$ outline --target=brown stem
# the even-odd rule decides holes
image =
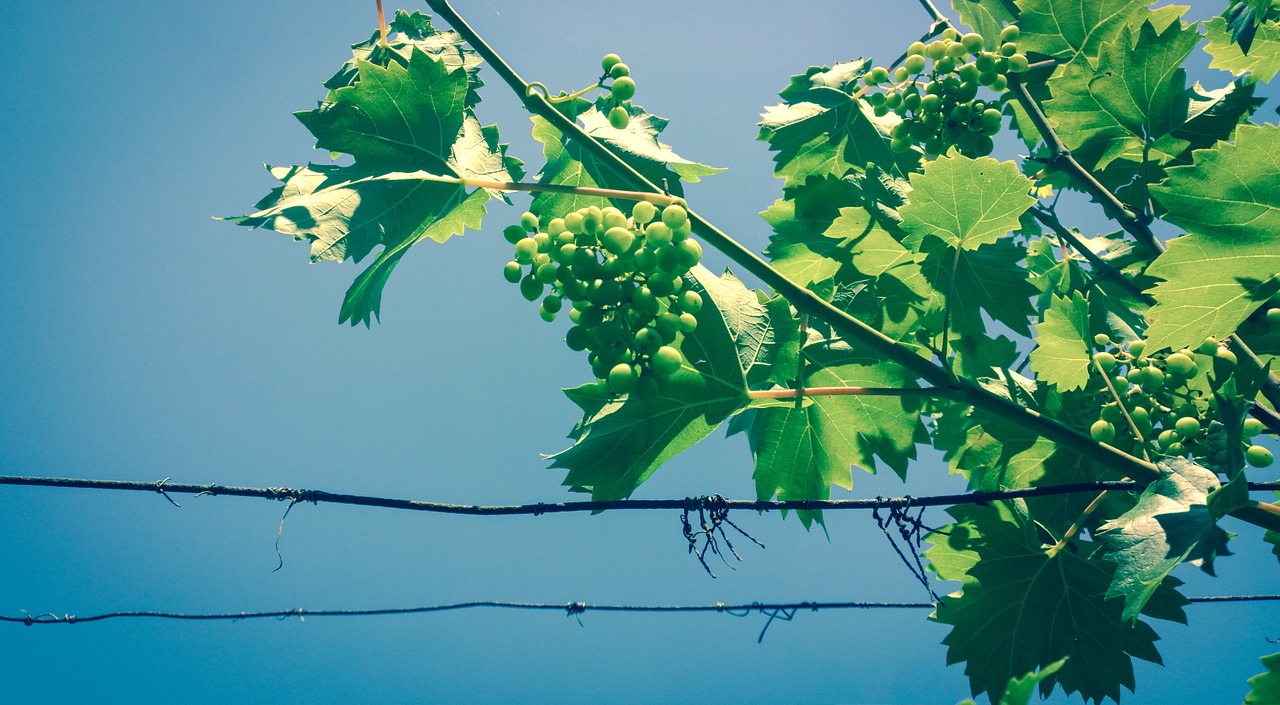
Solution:
[[[945,397],[949,398],[954,396],[953,392],[947,389],[929,388],[885,388],[863,387],[805,387],[792,389],[782,388],[763,390],[749,390],[746,395],[750,399],[796,399],[808,396],[890,396],[903,397],[912,396]]]
[[[385,49],[388,45],[388,29],[386,24],[382,0],[376,0],[377,11],[379,28],[381,37],[381,44]]]

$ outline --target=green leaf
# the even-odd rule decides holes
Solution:
[[[1022,33],[1018,44],[1021,52],[1034,52],[1069,61],[1081,53],[1090,57],[1097,56],[1101,43],[1114,36],[1121,28],[1146,12],[1146,0],[1016,0],[1021,11],[1018,25]]]
[[[810,178],[801,186],[791,189],[792,197],[777,201],[760,215],[773,227],[774,233],[765,252],[773,266],[798,285],[806,286],[832,278],[844,266],[842,261],[833,257],[847,234],[827,232],[834,221],[841,215],[842,209],[858,205],[860,201],[857,190],[849,180],[828,176]]]
[[[1280,704],[1280,652],[1260,658],[1267,671],[1263,673],[1250,678],[1248,682],[1252,690],[1245,696],[1245,705],[1275,705]]]
[[[284,182],[259,202],[253,214],[226,219],[245,226],[269,228],[311,242],[311,261],[360,261],[380,245],[384,248],[373,264],[358,276],[344,300],[339,321],[366,325],[380,315],[381,295],[388,277],[409,247],[427,238],[440,242],[464,233],[464,227],[478,228],[486,199],[499,193],[482,191],[471,194],[449,178],[472,177],[508,181],[521,176],[520,161],[507,157],[494,127],[482,127],[471,110],[474,99],[471,63],[451,33],[431,34],[423,16],[404,17],[407,39],[382,57],[386,66],[354,58],[352,72],[342,70],[333,80],[336,87],[318,109],[296,115],[316,137],[318,147],[356,158],[352,166],[316,165],[271,168],[272,175]],[[356,45],[356,55],[362,54],[364,45]]]
[[[1009,238],[971,250],[957,250],[949,248],[938,238],[928,238],[922,245],[923,260],[920,264],[922,276],[933,289],[932,300],[928,309],[940,324],[944,309],[950,308],[950,329],[960,335],[985,332],[983,312],[1021,334],[1026,335],[1030,332],[1030,317],[1035,314],[1030,299],[1038,292],[1028,280],[1028,272],[1017,264],[1025,258],[1026,251]]]
[[[904,243],[910,247],[928,237],[937,237],[949,246],[970,250],[993,243],[1011,231],[1019,229],[1019,218],[1037,201],[1028,194],[1033,186],[1031,181],[1021,174],[1014,161],[1000,162],[988,157],[974,159],[959,155],[946,155],[926,163],[924,172],[910,175],[910,202],[897,210],[903,219],[902,226],[911,236]]]
[[[1151,142],[1148,157],[1160,165],[1184,152],[1189,143],[1170,134],[1185,121],[1188,109],[1184,70],[1180,64],[1199,40],[1199,33],[1183,30],[1180,22],[1173,23],[1160,35],[1149,22],[1144,22],[1136,33],[1124,25],[1114,40],[1102,43],[1096,63],[1083,54],[1061,68],[1047,83],[1055,98],[1044,104],[1046,115],[1073,154],[1086,168],[1102,170],[1120,157],[1135,163],[1144,162],[1144,143]]]
[[[653,183],[661,185],[665,182],[669,193],[683,196],[683,182],[698,182],[702,178],[725,170],[685,159],[657,138],[670,122],[634,106],[629,111],[631,116],[626,128],[618,131],[609,124],[603,102],[590,106],[583,101],[583,109],[570,109],[568,118],[580,120],[585,133],[608,148],[617,156]],[[569,137],[542,117],[533,116],[533,137],[543,144],[543,155],[547,163],[538,174],[538,183],[582,187],[631,189],[636,186],[630,180],[596,157],[575,139]],[[543,192],[534,197],[531,211],[545,217],[556,216],[593,205],[603,207],[610,204],[608,198]],[[612,203],[628,212],[632,202]]]
[[[890,130],[901,120],[894,115],[875,117],[872,107],[864,100],[852,98],[860,88],[858,81],[870,68],[870,60],[856,60],[829,67],[811,67],[803,76],[794,76],[789,87],[780,93],[786,103],[767,108],[760,123],[759,139],[767,141],[775,156],[775,175],[784,178],[787,187],[803,184],[809,177],[830,174],[841,178],[853,170],[863,171],[868,163],[877,165],[902,179],[917,167],[921,155],[917,149],[899,155],[890,149]]]
[[[1045,683],[1049,678],[1060,670],[1068,659],[1064,658],[1046,666],[1035,672],[1028,673],[1020,677],[1015,677],[1010,680],[998,705],[1030,705],[1032,696],[1038,686],[1048,686],[1047,690],[1052,688],[1052,683]]]
[[[1231,140],[1237,125],[1251,116],[1264,99],[1255,97],[1256,82],[1246,78],[1230,84],[1220,89],[1207,91],[1197,82],[1188,92],[1188,115],[1186,121],[1174,130],[1172,136],[1189,142],[1189,149],[1203,149],[1212,147],[1218,140]]]
[[[573,446],[552,456],[552,467],[569,470],[563,485],[590,491],[594,500],[625,499],[661,465],[707,436],[730,415],[746,405],[746,376],[760,363],[772,337],[767,314],[755,295],[729,274],[719,279],[699,265],[689,272],[688,287],[703,294],[704,306],[697,314],[698,326],[680,345],[686,360],[685,366],[670,378],[670,388],[653,401],[613,397],[603,383],[594,383],[565,391],[569,398],[583,409],[584,415],[571,434]]]
[[[1119,699],[1121,686],[1134,689],[1132,657],[1159,663],[1155,632],[1143,622],[1129,623],[1122,620],[1120,601],[1103,599],[1115,565],[1092,558],[1093,546],[1085,541],[1074,542],[1075,550],[1047,551],[1034,525],[1001,502],[990,506],[964,505],[947,510],[957,522],[931,534],[928,540],[936,544],[924,554],[941,579],[963,581],[962,589],[944,598],[931,619],[954,627],[943,642],[948,648],[948,663],[964,662],[974,696],[985,691],[996,702],[1006,692],[1013,678],[1066,658],[1066,663],[1041,682],[1042,693],[1059,684],[1067,694],[1079,692],[1086,700]],[[1174,615],[1184,600],[1171,589],[1158,596],[1161,608]]]
[[[1041,382],[1052,384],[1065,391],[1080,389],[1086,385],[1090,376],[1092,334],[1090,327],[1089,304],[1078,291],[1065,298],[1054,296],[1042,322],[1035,327],[1035,335],[1038,345],[1030,356],[1030,364]]]
[[[1209,67],[1229,71],[1238,76],[1247,72],[1264,82],[1270,82],[1280,70],[1280,24],[1273,20],[1267,20],[1258,25],[1255,36],[1248,54],[1243,53],[1238,45],[1232,42],[1231,33],[1224,18],[1216,17],[1206,24],[1206,35],[1208,42],[1204,50],[1213,57]]]
[[[1117,564],[1117,569],[1107,593],[1107,598],[1120,597],[1124,599],[1123,619],[1131,622],[1137,619],[1145,605],[1175,567],[1188,559],[1203,542],[1224,542],[1216,522],[1222,516],[1215,516],[1207,505],[1207,496],[1221,485],[1216,474],[1194,463],[1181,458],[1173,458],[1158,464],[1163,476],[1146,487],[1133,509],[1101,526],[1095,534],[1104,558]]]
[[[1246,125],[1238,128],[1236,144],[1221,142],[1211,149],[1194,152],[1195,165],[1170,168],[1165,182],[1151,187],[1152,194],[1167,211],[1163,218],[1186,229],[1189,234],[1170,240],[1168,250],[1157,258],[1146,274],[1165,280],[1150,291],[1158,303],[1147,313],[1153,323],[1148,332],[1150,348],[1196,346],[1207,337],[1226,338],[1252,313],[1280,289],[1280,127]]]

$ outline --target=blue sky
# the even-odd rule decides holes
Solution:
[[[375,26],[373,2],[10,3],[0,10],[0,34],[10,65],[0,76],[2,242],[0,293],[6,317],[0,352],[0,473],[296,487],[468,503],[559,501],[567,494],[539,455],[561,449],[578,413],[558,390],[584,382],[586,366],[500,275],[510,250],[499,234],[523,209],[493,209],[483,233],[414,249],[397,269],[383,301],[383,323],[369,330],[337,326],[338,305],[357,267],[307,264],[306,247],[274,233],[241,229],[210,217],[243,213],[275,183],[259,165],[324,160],[290,112],[314,107],[324,81]],[[409,606],[476,599],[650,603],[926,599],[867,515],[829,515],[829,538],[774,515],[734,517],[769,548],[739,547],[746,560],[712,581],[686,552],[677,513],[659,512],[500,518],[443,517],[349,507],[299,505],[284,526],[282,570],[273,547],[284,505],[228,498],[180,498],[181,510],[154,495],[0,488],[0,613],[79,613],[135,609],[198,611]],[[426,616],[195,624],[140,620],[32,628],[0,625],[0,671],[9,703],[243,703],[452,702],[953,703],[969,694],[961,666],[945,667],[944,630],[919,611],[802,613],[756,642],[764,617],[587,615],[579,622],[557,614],[470,611]],[[636,101],[673,121],[662,137],[688,158],[731,169],[688,189],[695,207],[758,252],[769,232],[758,215],[781,191],[754,123],[794,72],[859,56],[891,60],[929,24],[914,3],[790,2],[750,2],[546,3],[482,0],[456,6],[526,78],[571,91],[594,80],[603,53],[620,52],[640,84]],[[1138,663],[1138,702],[1237,701],[1277,632],[1274,606],[1192,607],[1190,627],[1157,623],[1167,668]],[[636,497],[753,496],[750,457],[742,439],[716,435],[659,470]],[[1258,592],[1274,585],[1275,563],[1245,539],[1211,582],[1187,570],[1188,594]],[[527,115],[490,72],[479,118],[499,125],[512,153],[538,168]],[[905,488],[894,476],[856,477],[856,496],[959,491],[963,483],[926,455]]]

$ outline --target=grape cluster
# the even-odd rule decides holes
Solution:
[[[1195,350],[1187,349],[1144,356],[1146,341],[1138,340],[1123,346],[1114,344],[1106,334],[1099,334],[1093,339],[1097,350],[1092,357],[1095,367],[1108,375],[1111,385],[1122,399],[1123,407],[1113,399],[1101,406],[1099,417],[1089,428],[1091,436],[1099,442],[1114,443],[1119,438],[1135,442],[1134,429],[1160,452],[1169,456],[1201,455],[1209,452],[1206,430],[1211,420],[1210,410],[1199,391],[1189,389],[1189,382],[1200,374],[1202,365],[1218,363],[1232,369],[1237,361],[1235,354],[1215,339],[1207,339]],[[1273,461],[1272,453],[1265,447],[1246,442],[1245,458],[1250,466],[1266,467]],[[1243,423],[1243,436],[1250,440],[1265,429],[1260,421],[1250,418]]]
[[[666,387],[669,377],[681,368],[685,359],[674,345],[678,334],[692,332],[699,325],[695,314],[704,306],[700,293],[686,288],[684,274],[700,261],[703,249],[689,235],[691,228],[687,210],[680,201],[667,206],[660,212],[654,204],[641,201],[634,206],[630,219],[618,208],[592,206],[549,221],[543,230],[536,215],[525,212],[519,225],[508,226],[503,234],[515,247],[515,258],[504,266],[504,276],[510,283],[518,283],[523,296],[531,302],[541,299],[540,314],[545,321],[553,321],[569,301],[568,316],[574,324],[564,338],[569,349],[589,352],[588,361],[596,378],[606,381],[612,392],[650,400]]]
[[[629,68],[616,53],[611,53],[602,58],[601,64],[604,72],[601,82],[606,78],[614,79],[610,87],[610,95],[608,102],[613,106],[607,114],[610,125],[616,129],[622,130],[628,126],[630,117],[628,109],[631,104],[630,99],[634,96],[636,89],[636,84],[630,76]]]
[[[885,116],[891,111],[904,119],[892,129],[890,148],[903,154],[919,143],[929,159],[954,146],[967,157],[987,156],[994,146],[991,138],[1001,127],[1002,116],[997,102],[977,99],[979,87],[984,86],[1001,93],[1007,88],[1007,75],[1025,72],[1029,65],[1027,57],[1018,51],[1019,30],[1015,25],[1003,27],[996,52],[986,51],[984,37],[975,33],[960,35],[953,29],[946,29],[940,38],[927,44],[917,41],[908,48],[905,61],[891,72],[885,67],[875,67],[863,78],[868,88],[883,87],[883,92],[871,93],[867,98],[878,116]],[[926,70],[930,59],[933,67]]]

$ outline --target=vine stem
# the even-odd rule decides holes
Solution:
[[[809,396],[893,396],[897,397],[924,396],[935,398],[952,396],[952,392],[946,389],[930,388],[884,388],[862,387],[805,387],[801,388],[781,388],[765,390],[749,390],[746,397],[750,399],[799,399]]]
[[[1095,512],[1109,492],[1108,490],[1102,490],[1082,512],[1075,522],[1070,526],[1059,540],[1047,551],[1047,555],[1051,558],[1067,546],[1069,542],[1079,534],[1088,518]]]
[[[1095,253],[1071,231],[1064,226],[1053,211],[1042,207],[1034,207],[1028,212],[1038,221],[1052,230],[1058,238],[1068,244],[1091,264],[1095,271],[1095,278],[1113,281],[1127,292],[1149,305],[1154,305],[1155,300]]]
[[[463,186],[508,191],[545,192],[592,196],[631,201],[645,201],[660,205],[668,205],[679,199],[668,194],[625,190],[552,184],[495,181],[468,177],[450,177],[430,174],[421,178],[425,180],[459,184]]]
[[[894,362],[934,387],[949,389],[961,400],[1063,446],[1084,457],[1111,467],[1144,484],[1157,480],[1163,475],[1154,464],[1095,441],[1085,433],[1016,403],[969,380],[955,375],[943,366],[923,357],[787,278],[759,256],[736,241],[691,209],[689,216],[694,231],[709,244],[786,298],[797,311],[815,316],[872,353]],[[639,189],[665,195],[665,190],[656,185],[562,114],[538,92],[533,90],[505,60],[455,11],[447,0],[427,0],[428,5],[460,34],[517,95],[528,110],[546,120]],[[1280,515],[1246,509],[1232,513],[1244,521],[1280,531]]]
[[[385,20],[384,10],[382,0],[376,0],[376,4],[381,44],[384,48],[388,48],[388,29]]]

